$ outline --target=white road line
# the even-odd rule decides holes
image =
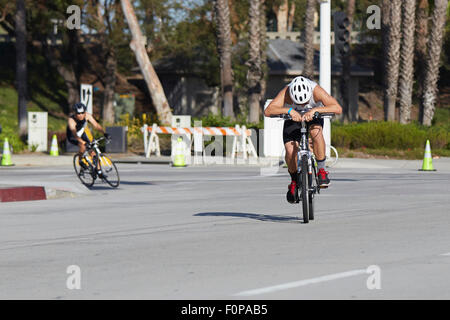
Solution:
[[[367,274],[367,269],[359,269],[357,270],[353,270],[345,272],[327,275],[319,277],[308,279],[292,282],[282,284],[268,287],[244,291],[234,294],[234,296],[250,296],[257,295],[279,291],[289,289],[295,288],[308,285],[349,277],[363,274]]]
[[[450,253],[443,253],[445,254],[441,254],[440,256],[450,256]]]

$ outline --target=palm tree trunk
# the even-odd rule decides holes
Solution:
[[[350,90],[350,86],[349,88],[351,73],[351,50],[347,54],[342,57],[342,64],[343,68],[342,71],[343,81],[341,81],[341,89],[343,100],[344,110],[343,114],[343,118],[344,122],[351,121],[357,121],[357,110],[350,110],[350,96],[349,98]],[[355,8],[355,0],[348,0],[347,4],[346,13],[347,17],[349,20],[349,25],[348,29],[351,35],[354,18]]]
[[[265,0],[261,0],[260,21],[260,47],[261,65],[261,69],[262,73],[260,82],[261,84],[261,99],[265,99],[267,81],[266,80],[268,71],[267,64],[267,55],[266,51],[267,47],[266,30],[266,11]]]
[[[103,99],[103,113],[102,117],[105,122],[110,124],[114,123],[115,119],[114,104],[114,95],[116,83],[116,75],[115,77],[117,62],[114,48],[110,48],[106,58],[106,70],[104,81],[105,83]]]
[[[26,15],[25,0],[17,0],[16,3],[15,26],[16,34],[16,84],[18,95],[18,115],[19,135],[23,140],[27,134],[27,50],[26,33],[27,35],[26,26]]]
[[[295,13],[295,2],[292,2],[289,11],[288,16],[287,27],[287,31],[290,32],[292,31],[294,21]]]
[[[221,70],[221,85],[223,101],[223,116],[234,118],[233,101],[233,73],[232,66],[231,43],[231,37],[230,14],[227,0],[215,0],[215,15],[217,23],[217,28],[218,50],[220,58]]]
[[[276,15],[277,19],[277,31],[281,33],[286,33],[288,29],[288,15],[289,7],[288,0],[282,0],[282,2],[278,5],[274,5],[273,9]]]
[[[426,74],[424,82],[424,92],[423,96],[424,104],[424,109],[422,123],[424,125],[430,126],[434,115],[437,89],[437,83],[439,76],[439,67],[443,36],[446,17],[446,11],[448,3],[448,0],[435,0],[435,5],[432,16],[432,26],[430,30],[430,36],[428,42],[428,53],[426,63]]]
[[[143,43],[143,36],[133,8],[129,0],[121,0],[122,10],[125,16],[133,37],[130,47],[134,51],[138,63],[145,80],[154,105],[160,120],[162,124],[171,124],[172,117],[172,113],[162,86],[149,58],[144,44]]]
[[[400,115],[399,117],[400,123],[405,124],[410,122],[414,73],[414,42],[415,18],[416,0],[403,0],[403,16],[401,57],[399,84],[399,97]]]
[[[385,86],[384,102],[385,114],[385,119],[388,121],[395,121],[395,110],[398,86],[399,67],[401,38],[401,0],[392,0],[386,2],[390,5],[389,11],[388,30],[388,36],[387,51],[386,49],[387,56],[385,60],[387,76]]]
[[[416,72],[418,81],[417,82],[417,95],[419,98],[419,119],[423,119],[423,96],[425,73],[426,58],[427,52],[428,33],[428,29],[429,5],[428,0],[419,0],[416,15],[416,32],[415,55],[415,63],[417,70]]]
[[[388,47],[389,39],[388,35],[389,31],[390,1],[391,0],[382,0],[382,29],[381,27],[382,35],[383,57],[383,81],[385,88],[388,82],[387,73],[388,75],[387,68]]]
[[[251,0],[249,8],[249,60],[247,64],[249,67],[247,75],[247,78],[249,86],[249,121],[253,123],[258,123],[260,115],[260,101],[261,87],[260,82],[262,73],[261,70],[260,41],[261,41],[260,34],[260,0]]]
[[[303,71],[303,75],[308,78],[312,79],[314,76],[314,46],[313,42],[314,34],[314,16],[316,8],[317,0],[307,0],[307,5],[305,15],[305,31],[304,42],[305,58],[305,62]]]

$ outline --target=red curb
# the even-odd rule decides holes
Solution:
[[[44,187],[16,187],[12,188],[0,188],[0,202],[26,201],[41,200],[46,200],[46,195]]]

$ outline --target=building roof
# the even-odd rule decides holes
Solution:
[[[293,76],[302,74],[305,57],[303,44],[298,41],[294,41],[286,39],[269,39],[267,45],[267,62],[270,75],[280,75]],[[192,61],[183,61],[180,57],[164,58],[154,62],[154,67],[157,72],[161,74],[189,74],[201,63],[201,55]],[[374,75],[374,70],[360,66],[356,64],[351,66],[351,75],[356,76],[369,77]],[[333,76],[340,76],[342,73],[342,64],[338,62],[332,56],[331,67]],[[320,52],[315,49],[314,58],[314,74],[319,76],[320,64]],[[133,72],[140,73],[139,67],[133,69]]]
[[[305,53],[303,44],[299,42],[285,39],[272,39],[268,41],[267,50],[267,62],[269,70],[269,74],[274,75],[287,75],[289,76],[302,74],[305,58]],[[357,65],[352,65],[351,70],[351,76],[373,76],[374,74],[373,70]],[[331,65],[332,71],[332,75],[337,76],[342,75],[342,64],[338,62],[332,57]],[[320,52],[315,49],[314,56],[314,73],[319,76],[320,64]]]

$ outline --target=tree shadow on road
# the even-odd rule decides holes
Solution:
[[[285,216],[271,215],[251,213],[231,212],[201,212],[203,213],[198,213],[193,216],[217,216],[232,217],[247,218],[262,221],[276,222],[283,223],[298,223],[303,220],[297,217],[291,216]]]

